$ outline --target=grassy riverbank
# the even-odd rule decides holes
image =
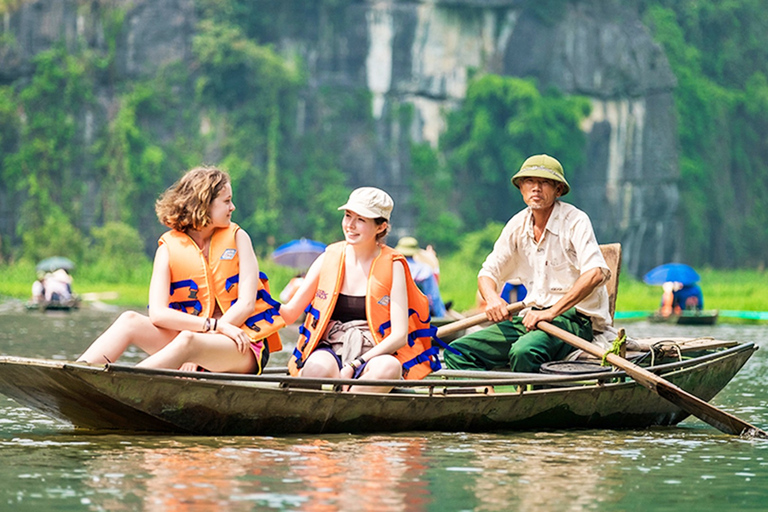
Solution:
[[[717,270],[705,269],[699,272],[706,308],[743,311],[768,311],[768,272],[753,270]],[[458,257],[446,257],[441,260],[441,292],[445,301],[453,300],[455,310],[464,311],[474,307],[477,268],[468,268]],[[631,276],[624,274],[620,276],[617,303],[617,311],[653,311],[658,307],[661,296],[661,287],[647,285]]]
[[[149,284],[151,276],[151,262],[138,262],[132,270],[131,275],[128,279],[117,280],[112,278],[109,272],[96,268],[78,268],[73,271],[73,290],[82,297],[94,297],[107,303],[130,308],[143,308],[147,306]],[[35,277],[34,265],[22,262],[14,265],[0,265],[0,298],[8,298],[26,301],[30,298],[32,283]],[[273,294],[277,295],[294,274],[293,270],[266,261],[261,264],[261,270],[268,274]]]
[[[700,270],[706,308],[742,311],[768,311],[768,272],[752,270],[730,270]],[[141,261],[132,273],[131,279],[115,282],[101,270],[80,268],[74,272],[74,289],[79,295],[94,294],[98,297],[117,295],[117,298],[105,298],[104,302],[132,308],[146,308],[149,281],[151,274],[151,263]],[[465,311],[475,308],[476,268],[465,263],[465,259],[458,254],[441,258],[441,289],[444,300],[453,302],[454,310]],[[627,275],[621,275],[617,303],[617,311],[651,311],[657,309],[662,289],[657,286],[649,286]],[[33,264],[20,263],[10,266],[0,266],[0,297],[28,300],[30,295],[30,287],[35,274]],[[261,260],[261,270],[269,275],[272,292],[276,296],[294,274],[292,270],[275,264],[268,260]]]

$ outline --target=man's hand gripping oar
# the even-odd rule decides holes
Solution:
[[[437,330],[437,337],[440,338],[480,324],[489,320],[486,313],[481,313],[459,320],[458,320],[442,326]],[[508,305],[506,309],[509,315],[513,314],[523,309],[526,305],[522,302],[516,302]]]

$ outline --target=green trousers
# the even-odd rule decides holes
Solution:
[[[459,354],[444,350],[444,360],[448,368],[464,370],[490,370],[509,366],[513,372],[538,372],[542,363],[563,359],[576,348],[540,330],[527,331],[522,322],[522,317],[515,317],[511,320],[504,321],[458,339],[451,343],[450,347],[457,350]],[[591,340],[593,336],[591,322],[589,318],[578,313],[572,308],[554,319],[551,323],[586,340]]]

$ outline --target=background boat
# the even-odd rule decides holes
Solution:
[[[648,316],[649,321],[657,323],[670,323],[684,325],[714,325],[717,321],[719,314],[719,310],[685,310],[677,314],[672,314],[668,316],[663,316],[656,312]]]

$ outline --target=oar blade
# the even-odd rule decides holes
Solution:
[[[721,431],[728,434],[740,436],[768,439],[768,433],[726,412],[687,392],[667,381],[661,380],[656,382],[656,390],[659,395],[682,409]]]
[[[698,398],[659,376],[615,354],[610,353],[605,356],[607,361],[618,368],[625,371],[627,375],[646,388],[721,431],[730,434],[739,436],[744,435],[761,438],[768,438],[768,433]],[[598,357],[602,356],[600,349],[591,343],[547,322],[541,321],[537,327],[573,346]]]

